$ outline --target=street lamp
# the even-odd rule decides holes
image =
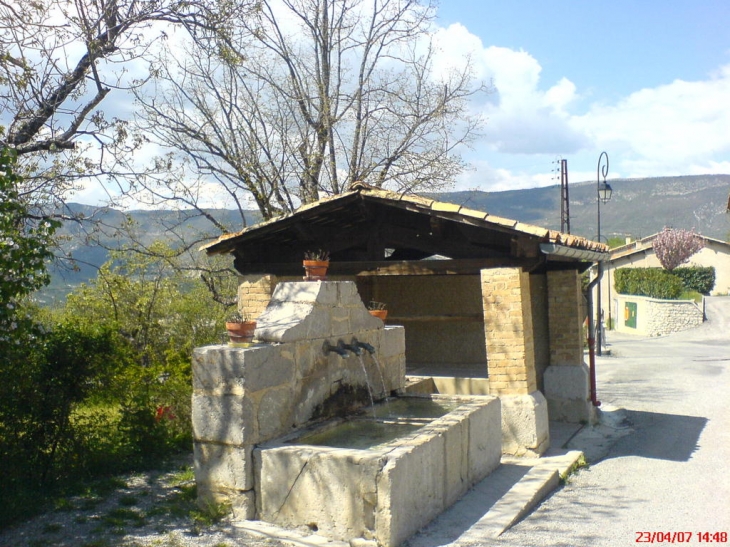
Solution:
[[[599,157],[597,168],[597,240],[601,242],[601,218],[600,213],[601,207],[601,203],[605,204],[611,199],[612,191],[612,187],[605,181],[609,167],[609,161],[607,153],[604,150]],[[597,274],[598,279],[597,286],[597,312],[596,327],[597,355],[602,356],[602,314],[601,291],[602,263],[599,259]],[[605,156],[605,162],[602,166],[602,161]],[[603,181],[601,183],[601,173],[603,177]]]

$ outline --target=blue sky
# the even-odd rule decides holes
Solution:
[[[556,159],[567,159],[570,182],[595,181],[598,157],[605,150],[610,160],[608,179],[707,174],[730,174],[730,0],[441,0],[434,31],[440,52],[436,62],[439,71],[462,64],[469,54],[477,78],[492,85],[493,92],[470,105],[473,111],[487,120],[480,137],[463,155],[471,167],[456,180],[455,190],[505,191],[557,184]],[[107,197],[92,183],[73,198],[83,203],[97,203]],[[130,105],[117,97],[117,109]]]
[[[604,149],[610,157],[609,178],[716,173],[730,173],[730,3],[726,0],[572,0],[543,2],[532,0],[442,0],[437,22],[445,35],[442,48],[449,55],[469,49],[476,59],[481,76],[492,81],[497,92],[480,110],[487,119],[484,135],[466,155],[474,168],[459,179],[458,189],[504,190],[555,184],[551,170],[557,156],[568,160],[571,182],[595,180],[597,159]]]

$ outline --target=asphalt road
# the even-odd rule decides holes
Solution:
[[[523,520],[496,540],[485,541],[478,545],[529,546],[624,546],[641,544],[730,545],[730,296],[707,299],[707,323],[693,330],[657,338],[641,338],[609,332],[607,336],[612,356],[597,357],[598,396],[607,414],[617,414],[630,429],[598,462],[581,471]]]

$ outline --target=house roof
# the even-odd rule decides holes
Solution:
[[[300,270],[304,250],[322,248],[330,251],[332,261],[340,267],[340,273],[362,273],[365,261],[374,269],[383,268],[383,263],[422,260],[436,255],[454,260],[472,261],[474,269],[487,261],[508,263],[523,260],[567,263],[584,263],[607,257],[608,247],[604,244],[449,203],[412,195],[405,195],[372,187],[362,183],[355,183],[350,191],[302,206],[294,212],[223,236],[202,247],[209,255],[231,253],[236,257],[235,267],[242,273],[289,271],[283,264],[296,263]],[[331,273],[336,274],[339,270],[331,268]]]
[[[614,248],[610,252],[610,261],[625,258],[640,253],[653,252],[653,241],[660,233],[656,233],[644,238],[633,241],[623,246]],[[730,254],[730,243],[698,234],[697,235],[704,240],[706,245],[724,247]]]

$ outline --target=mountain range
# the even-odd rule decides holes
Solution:
[[[665,226],[694,230],[702,235],[723,240],[730,240],[730,213],[728,209],[728,197],[730,193],[730,175],[699,175],[695,176],[663,177],[608,180],[613,190],[611,200],[600,206],[602,241],[614,237],[642,238],[662,230]],[[52,284],[45,293],[44,301],[61,298],[76,285],[95,277],[97,268],[107,260],[109,247],[126,247],[133,242],[118,229],[131,219],[139,239],[145,243],[160,239],[174,242],[174,230],[182,230],[201,239],[220,235],[209,232],[210,224],[201,217],[188,218],[184,211],[121,211],[71,203],[71,213],[81,213],[86,217],[100,220],[106,228],[101,244],[87,244],[86,226],[68,221],[60,231],[65,251],[78,261],[76,270],[54,266],[52,270]],[[430,198],[453,203],[523,222],[557,230],[561,229],[560,186],[496,192],[464,191],[429,194]],[[569,184],[570,233],[592,239],[597,239],[597,182],[582,182]],[[229,210],[208,210],[232,232],[242,229],[243,221],[237,211]],[[246,224],[255,223],[260,217],[255,210],[246,213]]]

